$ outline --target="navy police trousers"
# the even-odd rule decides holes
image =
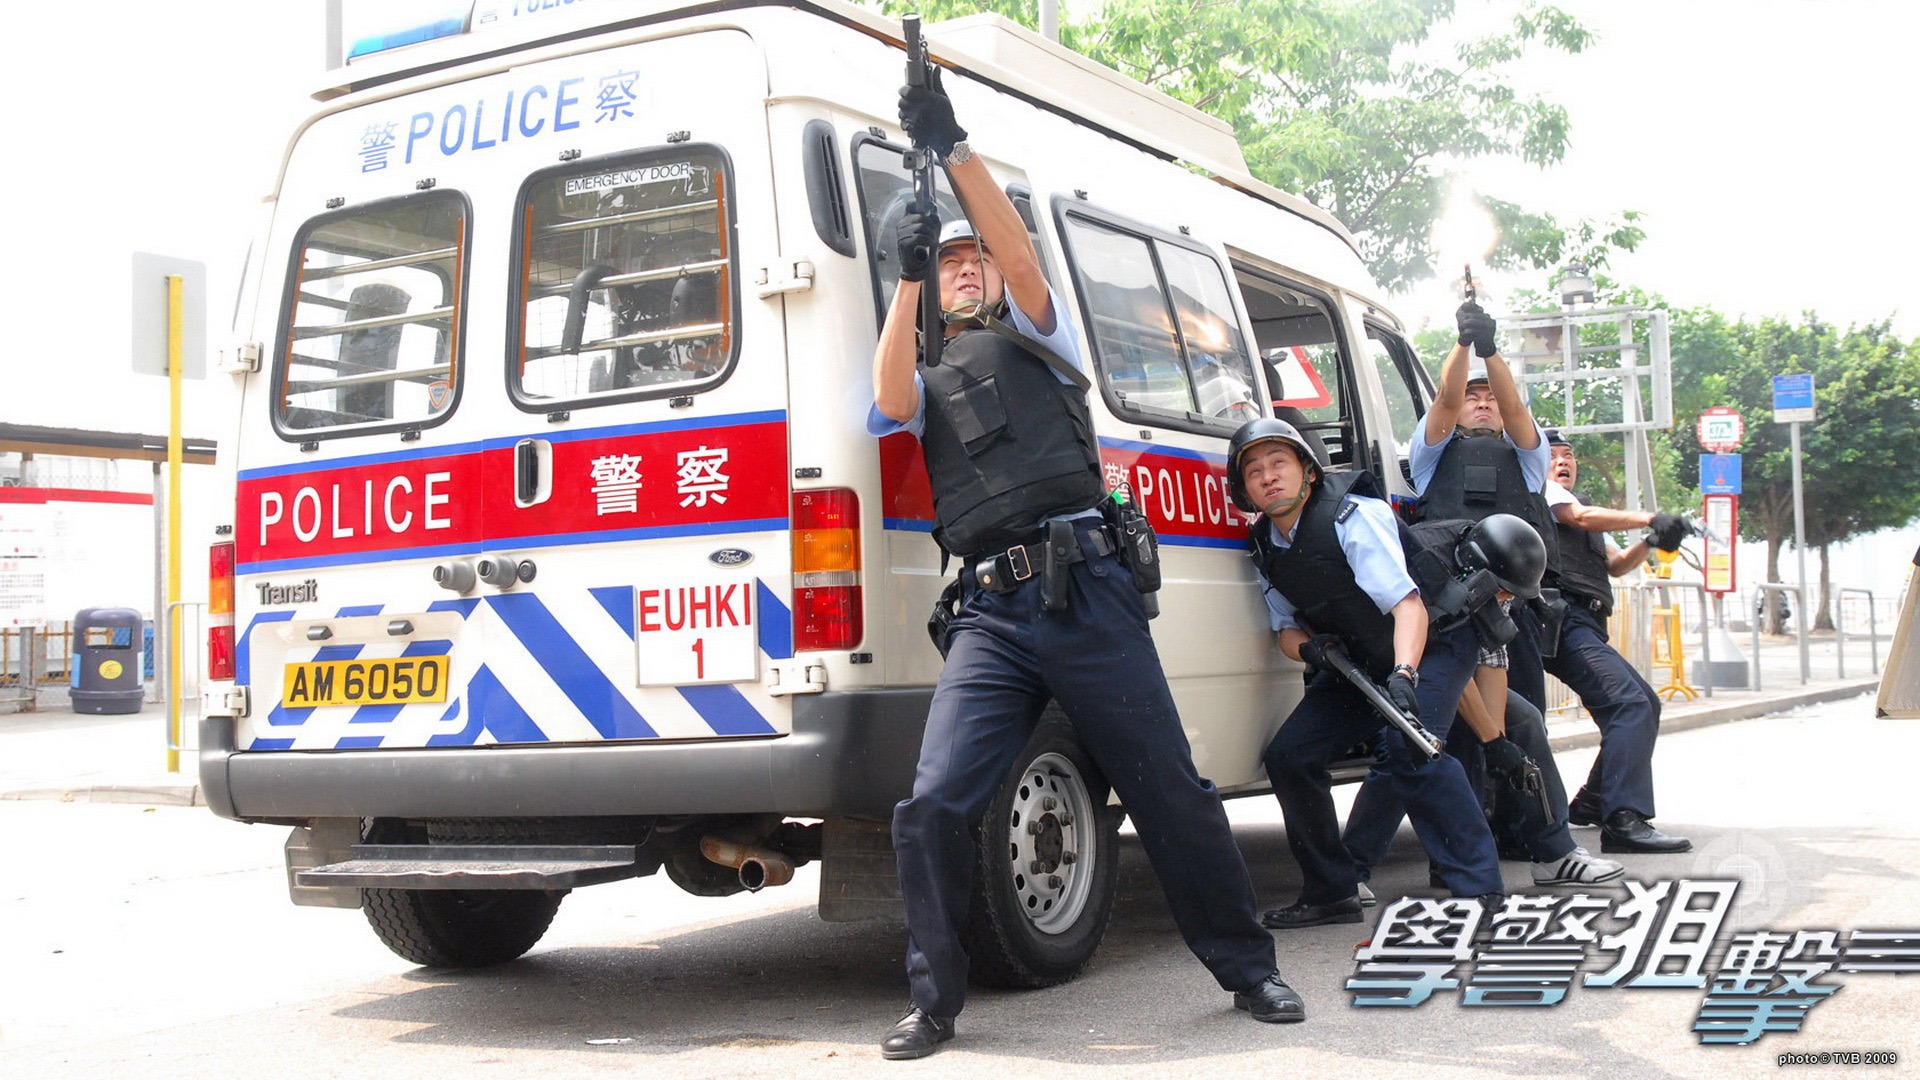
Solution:
[[[1421,765],[1399,731],[1388,726],[1357,689],[1336,673],[1322,671],[1312,678],[1301,701],[1266,749],[1265,764],[1285,817],[1288,843],[1304,877],[1299,901],[1309,904],[1331,903],[1356,896],[1359,875],[1343,841],[1327,768],[1341,753],[1377,730],[1383,740],[1385,780],[1408,813],[1438,877],[1453,896],[1474,897],[1504,892],[1493,839],[1461,764],[1449,754]],[[1477,664],[1478,650],[1471,627],[1462,627],[1428,642],[1419,669],[1418,703],[1423,726],[1444,741],[1454,720],[1458,701]]]
[[[968,967],[960,935],[968,914],[975,856],[973,835],[993,794],[1015,763],[1049,699],[1059,701],[1081,744],[1121,799],[1142,841],[1184,940],[1225,990],[1249,990],[1276,969],[1272,936],[1258,922],[1252,883],[1213,785],[1197,773],[1148,628],[1141,596],[1114,555],[1098,555],[1083,524],[1078,529],[1085,561],[1070,566],[1069,607],[1043,613],[1039,574],[1003,594],[983,590],[964,569],[962,609],[950,627],[948,657],[932,699],[912,794],[894,809],[893,832],[908,932],[907,966],[913,1003],[935,1017],[954,1017],[964,1004]]]

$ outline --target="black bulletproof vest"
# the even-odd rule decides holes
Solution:
[[[921,440],[935,505],[935,539],[949,552],[970,557],[1029,541],[1042,519],[1094,507],[1105,492],[1090,415],[1082,392],[1059,381],[1046,363],[1008,339],[986,329],[967,330],[946,343],[940,366],[920,369],[926,392],[925,428]]]
[[[1297,616],[1313,632],[1339,636],[1358,665],[1376,680],[1383,681],[1393,667],[1392,641],[1393,621],[1358,584],[1334,528],[1342,512],[1351,512],[1348,494],[1380,497],[1371,474],[1363,470],[1324,474],[1313,490],[1297,523],[1290,547],[1281,548],[1272,542],[1269,520],[1261,515],[1250,526],[1249,542],[1263,577],[1294,606]]]
[[[1601,615],[1603,619],[1612,612],[1613,597],[1603,534],[1581,529],[1555,521],[1558,538],[1557,549],[1550,558],[1544,582],[1548,586],[1584,600],[1599,602],[1602,607]]]
[[[1529,490],[1516,450],[1500,434],[1483,436],[1456,436],[1444,447],[1416,511],[1417,520],[1462,519],[1476,522],[1496,513],[1511,513],[1530,523],[1541,536],[1551,566],[1557,542],[1554,520],[1549,512],[1542,493]]]

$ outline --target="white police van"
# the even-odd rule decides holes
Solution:
[[[822,861],[820,911],[831,920],[892,913],[897,905],[887,820],[908,789],[939,658],[923,626],[944,579],[917,442],[864,434],[872,350],[892,286],[891,224],[911,196],[894,109],[905,60],[898,24],[835,0],[676,4],[652,0],[460,0],[441,18],[359,39],[287,146],[245,283],[231,368],[239,394],[233,524],[212,551],[214,617],[201,725],[200,782],[216,814],[284,826],[294,902],[360,908],[399,955],[429,966],[497,963],[532,947],[571,887],[659,872],[700,895],[785,883],[799,862]],[[1222,467],[1227,437],[1242,420],[1281,410],[1321,443],[1334,467],[1369,467],[1404,495],[1398,460],[1427,393],[1422,373],[1343,227],[1317,208],[1253,180],[1227,126],[996,17],[977,16],[927,28],[961,119],[1026,218],[1053,283],[1090,344],[1097,425],[1109,481],[1129,484],[1161,535],[1166,583],[1154,632],[1201,772],[1231,795],[1266,791],[1259,753],[1299,695],[1299,669],[1274,651]],[[1057,717],[1041,725],[985,827],[972,953],[982,981],[1039,986],[1077,971],[1103,934],[1114,890],[1116,813],[1098,776]]]

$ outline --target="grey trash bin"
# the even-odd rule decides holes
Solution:
[[[139,713],[144,697],[141,676],[143,618],[138,611],[125,608],[91,608],[78,611],[73,624],[71,695],[72,709],[79,714]]]

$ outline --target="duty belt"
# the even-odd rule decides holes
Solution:
[[[1020,584],[1038,576],[1044,563],[1046,540],[1014,546],[1003,551],[968,560],[967,564],[980,587],[990,592],[1000,593],[1011,592]],[[1085,534],[1091,541],[1096,552],[1102,556],[1112,554],[1118,548],[1105,525],[1097,524],[1085,529]],[[1085,556],[1077,547],[1064,559],[1068,563],[1083,561]]]

